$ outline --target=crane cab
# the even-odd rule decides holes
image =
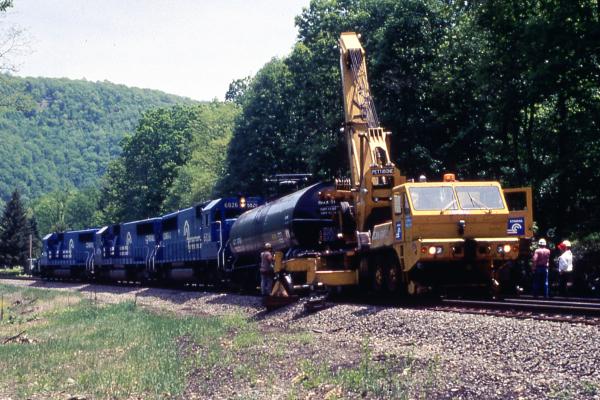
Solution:
[[[495,271],[508,261],[516,259],[519,254],[519,238],[506,235],[510,214],[499,182],[460,182],[446,178],[443,182],[410,182],[395,187],[392,192],[392,221],[373,227],[371,250],[393,247],[402,275],[413,286],[473,285],[486,285],[494,280]]]

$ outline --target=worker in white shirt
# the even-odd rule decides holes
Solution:
[[[567,295],[568,286],[570,286],[573,269],[573,256],[571,250],[571,243],[569,240],[565,240],[558,246],[562,253],[558,259],[559,279],[559,288],[561,295]]]

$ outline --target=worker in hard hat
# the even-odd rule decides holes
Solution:
[[[546,240],[542,237],[538,242],[538,247],[535,251],[532,259],[533,281],[533,285],[532,289],[534,297],[538,297],[543,288],[544,297],[549,297],[549,288],[548,275],[550,255],[550,250],[548,249]]]
[[[565,240],[558,246],[562,253],[558,259],[559,281],[559,290],[562,295],[567,295],[568,287],[571,283],[571,279],[573,271],[573,256],[571,250],[571,243],[569,240]]]
[[[265,243],[264,250],[261,254],[260,258],[261,260],[260,264],[261,284],[261,293],[263,296],[267,296],[271,294],[273,284],[274,272],[274,258],[272,250],[272,247],[270,243]]]

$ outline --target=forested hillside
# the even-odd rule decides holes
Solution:
[[[106,169],[109,161],[121,153],[120,142],[127,132],[132,134],[144,110],[182,103],[192,103],[191,100],[151,90],[132,88],[107,82],[93,82],[44,78],[22,78],[0,75],[0,172],[0,199],[7,200],[14,189],[18,189],[25,199],[34,199],[42,194],[71,187],[80,188],[96,185]]]
[[[340,132],[343,120],[337,41],[341,31],[360,32],[366,49],[371,87],[383,127],[393,132],[392,153],[398,166],[411,178],[424,173],[439,180],[444,172],[457,172],[459,179],[494,179],[508,186],[534,186],[535,214],[543,235],[585,235],[600,231],[600,176],[597,172],[600,155],[600,9],[596,0],[459,2],[435,0],[314,0],[295,21],[299,31],[298,41],[289,56],[269,62],[249,82],[239,81],[232,88],[232,96],[242,107],[229,150],[227,173],[218,185],[221,193],[266,191],[264,177],[276,173],[311,172],[324,180],[344,174],[347,162]]]
[[[214,101],[209,103],[163,107],[145,111],[141,116],[133,132],[125,136],[121,142],[122,153],[110,162],[98,185],[81,189],[67,188],[52,191],[35,199],[30,205],[41,233],[85,228],[157,216],[212,198],[215,183],[223,173],[227,151],[234,124],[239,108],[236,104]]]

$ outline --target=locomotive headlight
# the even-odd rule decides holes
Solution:
[[[245,208],[246,206],[246,201],[245,197],[241,197],[239,202],[240,204],[240,208]]]
[[[437,251],[435,246],[430,246],[428,249],[429,256],[430,255],[435,255]]]
[[[509,244],[505,244],[503,247],[504,254],[505,253],[509,253],[511,250],[511,245]]]

